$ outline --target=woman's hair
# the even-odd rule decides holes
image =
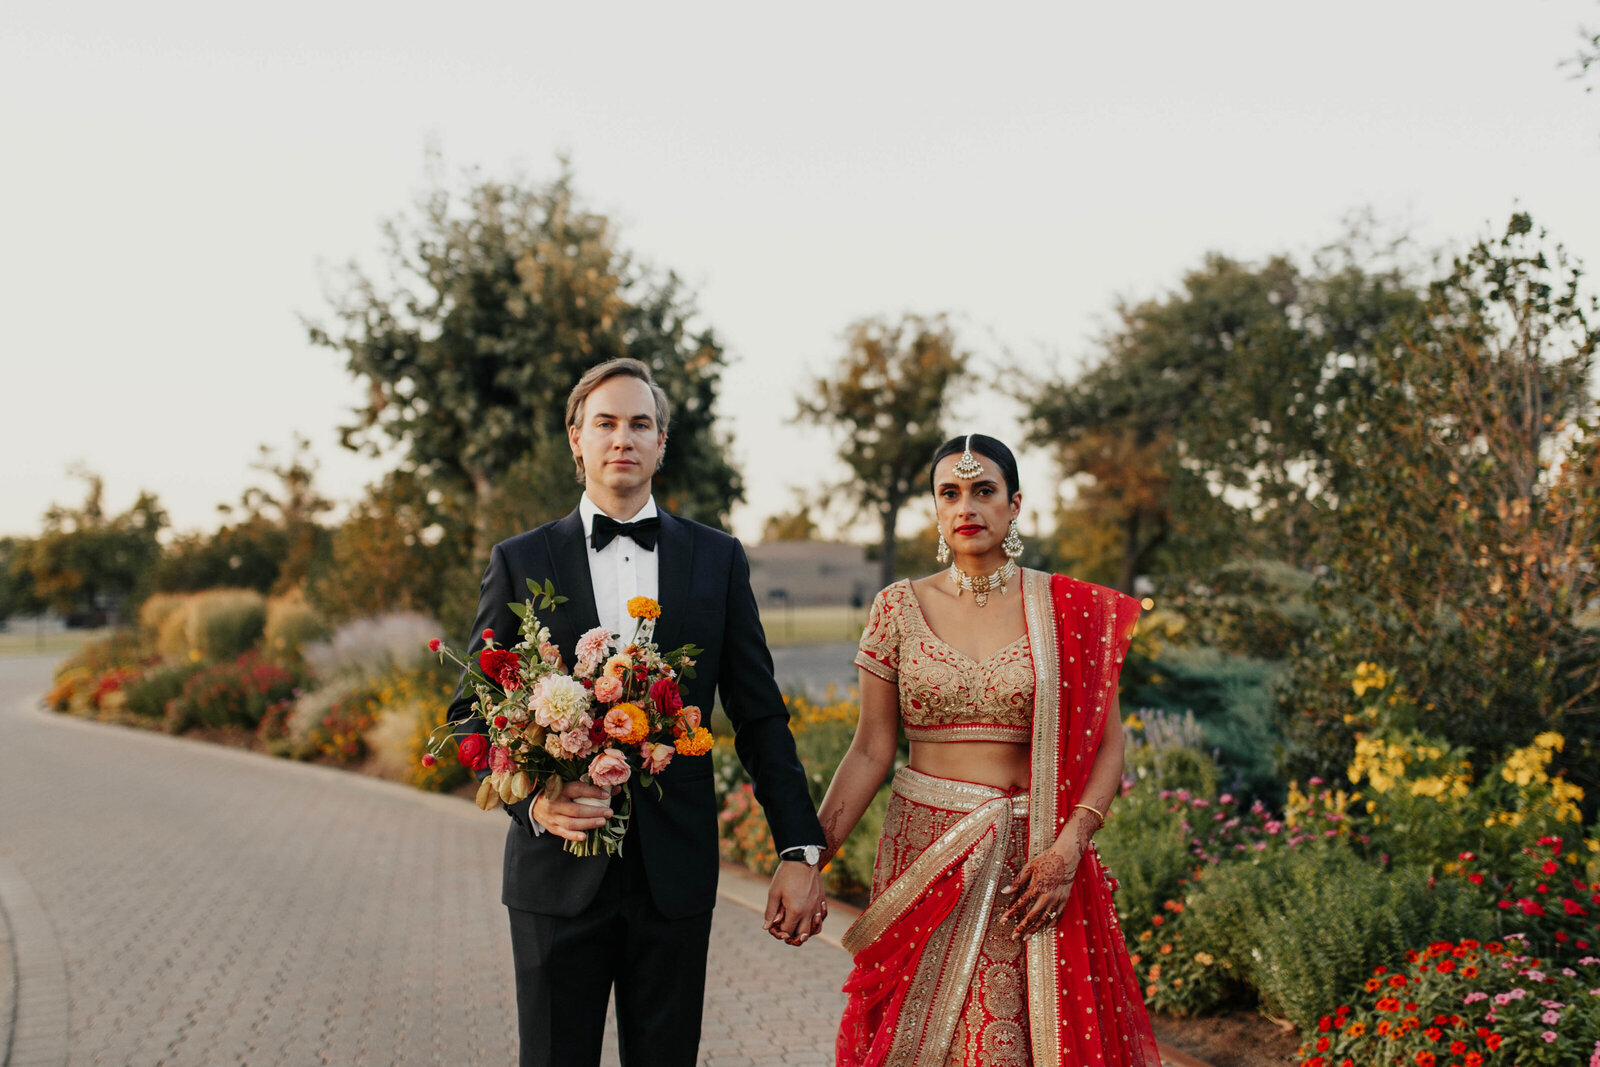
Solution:
[[[1012,452],[1005,444],[994,438],[980,434],[971,434],[970,439],[971,450],[996,464],[1000,469],[1006,485],[1008,499],[1020,491],[1020,486],[1017,463]],[[940,460],[949,455],[965,451],[968,446],[968,437],[964,435],[950,439],[937,449],[930,464],[930,490],[934,489],[935,470]]]

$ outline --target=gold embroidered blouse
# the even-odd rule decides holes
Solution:
[[[994,741],[1028,744],[1031,738],[1034,697],[1034,672],[1029,635],[1025,635],[979,662],[955,649],[932,632],[911,587],[909,578],[882,589],[873,603],[854,663],[898,687],[900,716],[912,741]]]

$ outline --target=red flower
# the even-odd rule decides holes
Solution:
[[[1443,974],[1449,973],[1455,966],[1454,961],[1450,959],[1446,959],[1439,962],[1436,966],[1437,972]]]
[[[462,738],[458,744],[458,759],[462,765],[472,770],[482,770],[488,767],[489,741],[483,734],[472,733]]]
[[[683,704],[676,680],[671,678],[661,678],[650,687],[650,699],[654,704],[658,714],[664,717],[677,715],[682,708]]]
[[[1458,1039],[1452,1042],[1449,1047],[1450,1051],[1452,1055],[1462,1055],[1466,1050],[1466,1043]]]
[[[503,729],[507,726],[509,721],[507,717],[503,715],[496,715],[493,721],[495,727],[499,729]]]
[[[1442,1030],[1436,1027],[1429,1027],[1423,1031],[1424,1036],[1430,1041],[1435,1042],[1441,1040],[1444,1035]]]
[[[431,753],[425,753],[421,758],[421,762],[424,767],[433,767],[437,762],[436,757]]]
[[[501,649],[486,649],[479,654],[479,664],[485,675],[509,692],[521,687],[520,670],[520,658],[517,653]]]
[[[1331,1017],[1324,1015],[1319,1021],[1318,1028],[1320,1032],[1326,1033],[1332,1029],[1332,1021]]]
[[[1389,977],[1388,984],[1394,988],[1402,988],[1406,986],[1407,980],[1404,975],[1396,974]]]
[[[1551,875],[1557,873],[1559,866],[1554,860],[1548,860],[1541,867],[1541,871],[1546,875]]]
[[[485,642],[492,641],[495,635],[493,628],[487,628],[482,631],[482,638]]]
[[[1434,1067],[1436,1060],[1435,1054],[1430,1051],[1420,1051],[1415,1054],[1414,1062],[1420,1067]]]
[[[432,638],[428,643],[429,652],[437,652],[440,650],[442,643],[439,638]]]
[[[1566,914],[1570,916],[1583,916],[1587,914],[1584,908],[1574,901],[1563,897],[1562,904]]]
[[[1498,1051],[1503,1041],[1503,1036],[1495,1033],[1490,1033],[1484,1039],[1487,1046],[1491,1051]]]
[[[1318,1040],[1315,1047],[1317,1052],[1327,1052],[1331,1044],[1330,1038],[1326,1036],[1322,1036]]]
[[[1524,915],[1544,917],[1547,913],[1543,906],[1538,902],[1529,898],[1522,898],[1518,902]]]
[[[1476,886],[1481,886],[1484,881],[1484,874],[1477,872],[1468,875],[1469,882]]]

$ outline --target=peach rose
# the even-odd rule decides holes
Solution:
[[[634,666],[631,659],[627,654],[618,654],[609,658],[604,665],[603,672],[608,675],[619,678]]]
[[[623,686],[621,680],[608,674],[602,676],[595,681],[593,692],[595,699],[603,703],[610,704],[620,699],[623,693]]]
[[[595,785],[605,788],[620,785],[628,781],[632,771],[625,757],[615,749],[608,748],[595,757],[589,766],[589,776]]]
[[[672,730],[674,737],[680,737],[692,735],[701,725],[702,719],[702,713],[698,706],[690,705],[683,707],[672,723]]]
[[[658,774],[665,770],[676,753],[672,745],[660,744],[653,744],[647,742],[640,746],[643,759],[643,771],[650,774]]]

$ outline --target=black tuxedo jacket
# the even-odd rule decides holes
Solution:
[[[664,652],[691,643],[705,650],[696,661],[696,677],[681,684],[685,703],[700,705],[709,721],[715,695],[733,724],[736,753],[750,774],[779,849],[824,841],[793,739],[752,593],[746,556],[738,540],[715,529],[662,512],[657,546],[661,610],[654,640]],[[707,912],[714,906],[719,857],[711,756],[677,756],[656,780],[662,790],[635,788],[627,847],[640,849],[653,901],[667,919]],[[551,581],[568,602],[539,614],[569,667],[578,637],[598,624],[581,515],[577,511],[496,545],[485,573],[468,651],[473,658],[483,646],[482,631],[491,627],[502,647],[515,643],[520,622],[507,605],[529,598],[526,580]],[[506,808],[513,821],[506,839],[502,900],[509,907],[556,916],[574,916],[593,899],[610,860],[605,857],[580,858],[565,851],[561,837],[532,833],[527,800]],[[464,677],[448,710],[451,720],[468,719],[480,733],[485,725],[470,712],[474,696]]]

